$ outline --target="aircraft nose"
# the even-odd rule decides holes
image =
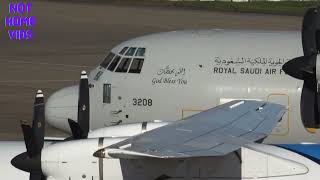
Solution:
[[[45,105],[45,117],[47,122],[54,127],[69,133],[71,132],[70,127],[69,129],[68,119],[71,119],[76,120],[77,118],[77,114],[78,92],[78,85],[74,86],[72,86],[61,89],[52,94],[47,100],[46,104]]]

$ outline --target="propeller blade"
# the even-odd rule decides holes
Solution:
[[[82,71],[79,85],[79,90],[78,109],[78,122],[79,126],[82,131],[82,137],[87,137],[89,130],[89,109],[90,111],[89,102],[89,88],[88,77],[85,71]]]
[[[44,104],[44,96],[41,90],[38,90],[35,98],[34,107],[34,113],[32,129],[33,133],[33,145],[35,152],[33,153],[37,154],[41,153],[44,143],[44,131],[45,123]]]
[[[303,86],[301,97],[300,105],[301,113],[301,117],[304,123],[305,127],[310,128],[314,128],[319,125],[319,116],[317,111],[318,109],[318,103],[316,102],[318,98],[317,91],[316,92],[317,86],[317,85],[314,81],[316,80],[305,80]]]
[[[73,120],[69,119],[68,118],[68,122],[72,132],[72,139],[84,139],[88,137],[86,136],[85,135],[85,134],[78,123]]]
[[[24,140],[27,151],[28,156],[31,157],[35,154],[32,147],[32,136],[33,138],[32,132],[32,128],[28,125],[26,121],[21,121],[21,126],[24,138]]]
[[[302,41],[304,54],[305,56],[309,56],[318,52],[320,47],[319,44],[319,36],[318,29],[320,29],[320,23],[319,21],[320,17],[319,8],[310,8],[305,14],[303,21],[302,28]]]
[[[82,71],[79,86],[78,106],[78,118],[77,122],[71,119],[68,119],[69,126],[70,128],[72,133],[72,137],[66,138],[66,140],[77,139],[83,139],[87,138],[89,131],[89,115],[90,110],[89,101],[89,88],[88,77],[85,71]]]
[[[30,175],[29,180],[46,180],[46,178],[41,171],[39,172],[31,172]]]

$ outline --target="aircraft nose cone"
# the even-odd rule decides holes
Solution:
[[[69,119],[77,120],[77,114],[78,92],[78,85],[74,86],[72,86],[61,89],[52,94],[48,99],[45,105],[45,117],[47,122],[54,127],[55,127],[66,132],[70,133],[71,131],[69,127],[68,120]]]

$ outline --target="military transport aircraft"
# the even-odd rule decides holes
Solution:
[[[128,180],[229,179],[313,180],[319,177],[320,149],[319,144],[287,144],[271,145],[261,144],[280,121],[281,125],[274,130],[269,142],[299,142],[319,140],[317,132],[306,128],[319,128],[318,89],[319,70],[317,57],[320,47],[318,39],[319,19],[318,9],[310,9],[305,16],[302,33],[303,50],[304,56],[288,61],[288,59],[301,54],[296,33],[233,31],[190,31],[163,33],[139,38],[124,43],[115,48],[100,66],[91,72],[89,80],[86,72],[82,72],[79,85],[61,90],[52,96],[46,104],[50,107],[45,108],[42,91],[37,91],[34,107],[34,117],[32,126],[21,122],[25,142],[0,142],[0,179],[20,179],[41,180],[102,180],[106,179],[121,180]],[[49,122],[57,127],[71,131],[72,136],[60,141],[44,140],[44,128],[45,110]],[[305,81],[295,81],[283,73]],[[301,109],[301,120],[297,109]],[[173,121],[183,117],[184,121]],[[157,119],[172,121],[153,121]],[[281,102],[283,106],[273,102]]]
[[[209,30],[194,30],[176,31],[143,36],[124,42],[112,49],[102,63],[89,73],[90,95],[90,104],[91,110],[89,114],[91,120],[88,126],[91,130],[114,125],[160,120],[164,122],[187,118],[192,115],[224,103],[239,99],[264,101],[279,103],[290,109],[265,142],[280,143],[290,143],[313,142],[318,143],[320,139],[319,102],[317,85],[319,77],[318,64],[318,54],[320,47],[319,25],[320,21],[318,8],[308,10],[304,18],[301,39],[299,32],[287,31],[260,31],[226,30],[215,29]],[[68,123],[68,119],[77,119],[78,85],[64,88],[53,94],[46,103],[46,119],[52,126],[71,133]],[[290,60],[303,54],[303,57]]]
[[[1,179],[19,179],[42,180],[105,180],[109,179],[116,180],[167,180],[188,179],[193,180],[210,179],[257,179],[282,180],[310,180],[320,176],[319,166],[316,161],[317,157],[311,153],[299,152],[286,147],[259,144],[272,130],[281,119],[286,110],[285,106],[264,101],[244,100],[232,101],[189,117],[182,121],[177,121],[162,125],[147,132],[133,133],[127,137],[114,137],[110,131],[113,127],[106,127],[100,130],[110,135],[100,137],[101,133],[89,132],[88,126],[90,109],[89,102],[89,83],[84,71],[79,84],[78,121],[68,120],[72,136],[60,142],[44,141],[44,98],[41,90],[37,92],[34,107],[34,117],[32,126],[21,123],[25,142],[4,142],[0,142],[0,157]],[[308,149],[320,149],[317,145],[309,145]],[[120,125],[124,129],[130,129],[131,125]],[[295,145],[306,149],[303,145]]]

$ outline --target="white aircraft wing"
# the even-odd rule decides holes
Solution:
[[[153,130],[140,135],[135,136],[126,140],[100,150],[95,153],[95,156],[103,157],[124,158],[128,159],[135,158],[149,157],[160,158],[185,158],[207,156],[222,156],[246,146],[248,144],[254,143],[263,139],[270,134],[272,130],[282,118],[286,110],[284,106],[272,103],[259,101],[245,101],[233,101],[216,107],[192,116],[188,118]]]

